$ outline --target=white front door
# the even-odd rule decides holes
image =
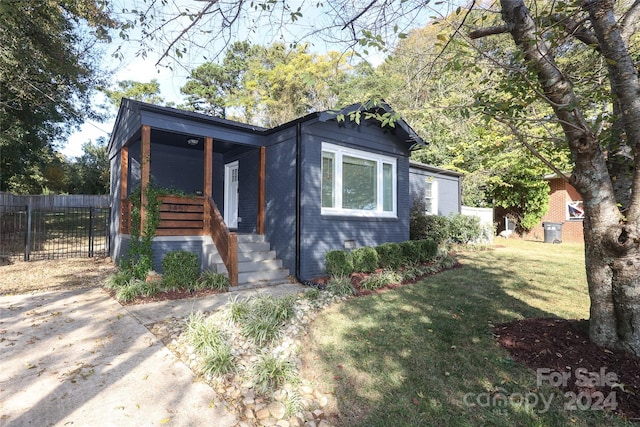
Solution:
[[[238,161],[236,161],[225,165],[224,217],[225,222],[228,228],[233,229],[237,228],[238,224],[238,198],[239,186]]]

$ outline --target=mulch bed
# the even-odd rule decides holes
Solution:
[[[588,335],[588,320],[570,320],[555,318],[531,318],[498,325],[494,327],[494,333],[501,346],[508,350],[514,359],[536,371],[543,383],[554,385],[554,381],[567,393],[573,392],[564,400],[565,404],[570,404],[573,397],[579,399],[573,401],[579,409],[591,403],[590,409],[614,410],[622,416],[632,421],[640,422],[640,359],[622,351],[600,347],[590,342]],[[605,400],[611,393],[615,393],[615,399]],[[609,407],[609,403],[617,404],[616,408]],[[537,369],[544,369],[539,375]],[[566,380],[562,379],[563,372]]]
[[[133,300],[128,302],[118,301],[123,306],[144,304],[154,302],[170,300],[177,300],[191,298],[198,298],[216,294],[224,293],[224,291],[210,289],[198,290],[181,289],[179,290],[165,291],[159,292],[152,296],[147,297],[139,295]],[[111,289],[106,290],[112,298],[117,300],[115,297],[116,291]]]

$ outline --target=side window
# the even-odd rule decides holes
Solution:
[[[438,215],[438,183],[433,177],[429,177],[425,179],[425,192],[424,190],[425,198],[424,202],[425,208],[425,214]]]

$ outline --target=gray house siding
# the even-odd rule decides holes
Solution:
[[[238,226],[237,231],[241,233],[255,233],[257,224],[258,175],[258,171],[259,153],[257,149],[239,155],[225,156],[225,164],[238,161],[239,186],[238,203]],[[224,205],[221,211],[224,212]],[[222,172],[224,176],[224,168]]]
[[[265,235],[278,256],[291,273],[295,275],[296,261],[296,150],[295,132],[290,131],[271,136],[271,145],[266,148],[266,153],[265,214]]]
[[[161,188],[166,188],[181,191],[187,194],[193,194],[204,191],[204,158],[203,149],[187,149],[180,147],[161,144],[153,144],[152,141],[151,147],[150,164],[151,182]],[[167,173],[170,169],[174,173]]]
[[[460,187],[461,174],[453,173],[443,173],[441,169],[425,165],[419,166],[412,162],[409,171],[409,187],[411,204],[417,200],[423,200],[425,197],[425,183],[430,179],[437,181],[437,199],[438,215],[447,215],[460,213],[461,206]]]
[[[344,249],[345,240],[354,240],[356,247],[375,246],[387,242],[399,242],[409,240],[409,200],[408,177],[409,173],[408,150],[402,143],[394,142],[396,138],[389,138],[385,130],[376,125],[364,125],[349,131],[335,122],[316,122],[304,127],[302,136],[303,164],[301,215],[302,240],[301,245],[300,276],[305,279],[324,275],[324,260],[327,250]],[[397,218],[367,218],[344,216],[330,216],[321,214],[321,162],[322,142],[345,146],[396,158],[397,186]]]

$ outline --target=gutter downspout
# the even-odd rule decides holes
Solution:
[[[301,175],[302,171],[301,164],[302,155],[301,150],[301,123],[297,123],[296,126],[296,174],[296,179],[295,183],[296,195],[295,220],[296,221],[295,232],[295,277],[300,283],[304,283],[300,276],[301,252]]]

